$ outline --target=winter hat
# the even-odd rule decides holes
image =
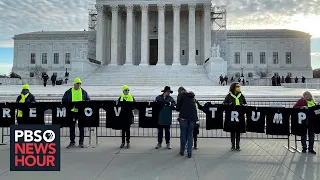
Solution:
[[[122,88],[122,91],[129,90],[129,86],[128,85],[124,85]]]
[[[29,90],[30,89],[28,84],[24,84],[22,87],[22,90]]]
[[[181,86],[180,88],[179,86],[178,93],[179,94],[183,91],[185,91],[185,88]]]
[[[81,79],[80,81],[80,77],[79,79],[78,77],[74,79],[74,84],[81,83],[82,85]]]

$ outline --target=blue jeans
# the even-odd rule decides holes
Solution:
[[[163,130],[165,130],[165,136],[166,144],[169,144],[170,142],[170,125],[159,125],[158,130],[158,143],[160,143],[161,144],[163,140]]]
[[[309,145],[308,150],[313,150],[314,144],[314,133],[308,129]],[[306,145],[307,137],[306,135],[302,135],[301,137],[301,141],[302,147],[305,151],[307,148],[307,143]]]
[[[187,148],[187,152],[190,153],[192,152],[193,138],[193,130],[195,125],[195,121],[189,120],[180,120],[180,152],[184,152],[185,151],[186,141],[188,141]],[[187,136],[187,140],[186,138]]]

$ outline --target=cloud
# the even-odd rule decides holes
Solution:
[[[312,55],[310,56],[316,56],[320,57],[320,52],[315,52],[310,54]]]
[[[0,0],[0,22],[1,26],[0,35],[0,47],[13,47],[13,42],[12,37],[16,34],[43,30],[47,31],[78,30],[88,29],[88,8],[94,4],[96,0],[8,0]],[[237,29],[244,29],[253,28],[257,29],[268,28],[287,28],[305,31],[310,33],[315,37],[320,37],[320,23],[318,23],[320,18],[320,0],[236,0],[215,0],[212,5],[227,5],[228,28]]]

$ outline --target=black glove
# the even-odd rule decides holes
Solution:
[[[167,102],[166,100],[165,105],[170,106],[171,104],[171,102]]]

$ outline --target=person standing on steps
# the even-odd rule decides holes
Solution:
[[[54,74],[51,76],[52,86],[55,86],[56,82],[56,75]]]
[[[122,122],[124,122],[122,130],[122,142],[120,146],[120,148],[123,148],[125,145],[125,141],[127,144],[126,148],[130,148],[130,129],[131,125],[134,121],[134,118],[133,109],[129,108],[125,110],[126,112],[123,111],[124,116],[122,116]],[[135,101],[134,97],[128,92],[130,91],[129,86],[125,85],[122,88],[122,94],[118,99],[119,102],[133,102]]]
[[[173,98],[169,95],[173,93],[173,92],[169,86],[166,86],[161,92],[163,93],[162,94],[156,97],[156,102],[159,107],[163,107],[162,108],[160,111],[158,119],[158,143],[155,148],[156,149],[157,149],[161,148],[163,139],[163,130],[165,130],[165,137],[166,145],[167,149],[172,149],[172,148],[170,144],[170,127],[172,123],[172,111],[175,110],[176,106],[176,104]]]
[[[48,79],[49,79],[49,77],[45,72],[42,77],[44,83],[44,87],[46,87]]]
[[[247,104],[246,100],[244,96],[241,92],[240,85],[239,83],[232,83],[230,86],[229,93],[225,98],[223,104],[227,105],[236,106],[241,106]],[[240,151],[240,133],[237,133],[231,132],[231,146],[232,144],[231,151],[236,150]]]
[[[87,92],[83,89],[81,87],[82,82],[81,82],[80,78],[75,78],[74,83],[74,87],[71,88],[64,93],[62,100],[62,102],[71,102],[88,101],[91,99],[90,98]],[[72,115],[73,121],[70,126],[70,144],[66,147],[69,148],[75,147],[75,126],[79,116],[78,115],[78,109],[76,108],[74,108],[70,111],[72,111]],[[85,147],[83,143],[84,143],[84,127],[80,127],[79,125],[80,138],[79,136],[79,147],[83,148]]]
[[[193,92],[185,90],[185,88],[181,87],[178,90],[178,94],[176,110],[179,112],[179,118],[178,118],[180,125],[180,151],[179,155],[184,156],[185,149],[186,147],[186,142],[188,142],[187,148],[188,158],[192,158],[192,150],[193,138],[192,140],[194,126],[197,119],[197,112],[195,100],[195,95]]]
[[[301,108],[306,109],[314,107],[316,105],[312,95],[310,92],[307,91],[303,93],[303,97],[297,101],[293,108]],[[317,154],[316,153],[314,150],[314,136],[313,125],[312,121],[307,119],[307,126],[309,142],[309,148],[308,146],[309,153],[313,154]],[[306,153],[307,149],[307,145],[306,143],[307,139],[307,135],[306,134],[301,136],[302,152],[302,153]]]

